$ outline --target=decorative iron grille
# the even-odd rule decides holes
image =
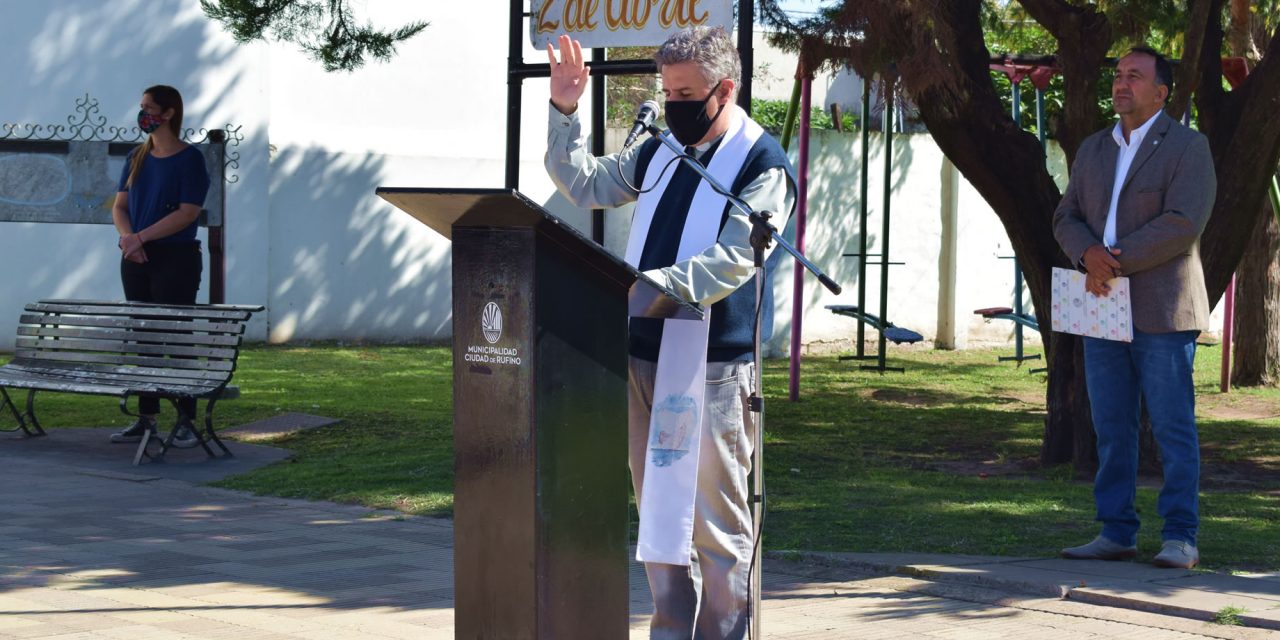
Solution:
[[[97,141],[131,143],[141,143],[147,135],[136,126],[122,127],[107,124],[107,118],[99,113],[99,101],[86,93],[84,97],[76,100],[75,112],[67,117],[67,124],[0,123],[0,140],[29,141]],[[224,170],[224,180],[228,183],[237,183],[239,178],[235,171],[239,166],[239,152],[235,149],[245,137],[241,132],[242,126],[227,124],[224,128],[211,130],[204,128],[183,128],[181,139],[191,144],[204,144],[214,141],[220,131],[225,143]]]

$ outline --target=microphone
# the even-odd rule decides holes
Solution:
[[[630,147],[635,141],[648,127],[652,125],[656,118],[660,108],[658,103],[652,99],[643,103],[638,110],[633,124],[624,142],[623,149]]]

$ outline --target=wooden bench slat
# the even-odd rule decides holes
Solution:
[[[220,374],[220,377],[194,377],[192,373],[208,373],[204,372],[176,371],[166,370],[163,375],[144,372],[148,370],[135,367],[126,368],[122,371],[108,371],[100,368],[86,369],[87,365],[80,365],[81,368],[71,369],[64,367],[54,368],[48,367],[46,363],[22,360],[0,367],[0,387],[8,376],[28,378],[36,377],[61,378],[89,381],[101,381],[108,384],[130,387],[144,386],[151,387],[169,382],[180,385],[207,388],[212,388],[229,381],[231,374]]]
[[[238,323],[217,323],[198,321],[187,322],[113,317],[68,316],[24,314],[19,317],[22,324],[73,327],[97,327],[163,331],[196,332],[211,334],[238,335],[244,333],[245,325]]]
[[[62,314],[99,315],[157,318],[179,318],[246,321],[252,313],[248,311],[229,309],[210,309],[198,306],[186,307],[165,306],[161,305],[147,306],[124,303],[108,304],[71,304],[38,302],[26,305],[26,310]]]
[[[99,382],[75,379],[59,380],[51,380],[47,378],[15,378],[2,385],[12,389],[33,389],[40,391],[92,394],[119,397],[128,392],[134,395],[151,395],[167,397],[203,399],[213,396],[219,387],[188,387],[177,385],[146,387],[112,385]]]
[[[136,394],[141,393],[156,394],[156,396],[179,396],[195,398],[206,397],[220,388],[222,384],[182,384],[174,380],[111,380],[99,378],[82,378],[82,376],[64,375],[66,371],[52,371],[48,374],[34,375],[12,370],[6,371],[0,368],[0,387],[7,387],[11,389],[34,389],[70,393],[92,393],[98,396],[122,396],[126,392]]]
[[[17,329],[17,335],[53,338],[78,338],[135,341],[145,342],[154,339],[158,334],[164,343],[237,347],[241,344],[242,338],[238,335],[219,335],[142,332],[120,329],[70,328],[42,326],[32,326],[20,325]]]
[[[209,304],[183,305],[121,301],[77,299],[49,298],[39,300],[38,303],[53,304],[61,304],[95,306],[113,306],[128,305],[136,307],[157,307],[191,309],[226,310],[243,311],[251,313],[260,312],[266,308],[262,305],[230,304]]]
[[[224,371],[233,371],[236,363],[229,361],[175,359],[159,357],[118,355],[98,353],[64,352],[53,352],[28,349],[14,349],[15,356],[25,358],[56,362],[68,362],[143,366],[164,369],[182,369]]]
[[[118,395],[122,395],[126,389],[138,393],[155,393],[157,389],[171,388],[180,389],[185,393],[198,394],[208,393],[227,383],[228,380],[208,380],[138,376],[98,372],[91,372],[64,370],[48,370],[35,367],[0,369],[0,386],[6,386],[12,383],[19,383],[26,387],[37,386],[28,384],[22,381],[44,380],[54,382],[68,382],[88,384],[97,384],[120,388]]]
[[[58,380],[52,380],[47,377],[35,377],[16,375],[12,372],[0,372],[0,386],[12,389],[34,389],[60,392],[81,393],[96,395],[120,396],[129,391],[130,387],[126,385],[111,385],[106,383],[74,379]]]
[[[58,348],[57,342],[84,340],[112,343],[116,350],[129,352],[128,345],[139,344],[181,347],[200,349],[214,349],[230,351],[235,354],[238,341],[231,344],[209,344],[193,343],[190,339],[194,335],[198,337],[204,334],[191,334],[187,332],[168,332],[106,328],[94,329],[88,335],[65,335],[66,331],[85,331],[80,328],[67,328],[48,325],[20,325],[18,337],[50,343],[40,345],[49,348]],[[49,335],[43,332],[62,330],[63,335]],[[241,336],[213,336],[238,340]],[[21,331],[24,327],[29,328],[27,332]]]
[[[61,338],[57,339],[33,337],[18,337],[15,341],[15,348],[26,348],[42,350],[48,352],[78,351],[163,356],[182,356],[223,360],[235,360],[237,350],[164,344],[140,343],[117,340],[94,340],[75,338]],[[147,334],[142,334],[150,338],[154,336]],[[165,340],[154,340],[159,343]]]
[[[233,372],[227,371],[179,370],[136,366],[119,366],[103,364],[81,363],[53,363],[45,361],[36,361],[20,358],[16,358],[5,366],[35,372],[51,370],[63,370],[79,372],[166,379],[179,375],[184,380],[219,382],[229,380]]]

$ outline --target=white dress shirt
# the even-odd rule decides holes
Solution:
[[[1129,133],[1129,141],[1125,140],[1121,123],[1117,121],[1112,131],[1112,135],[1119,148],[1117,157],[1115,178],[1103,236],[1103,244],[1108,248],[1116,245],[1116,225],[1117,203],[1126,176],[1133,160],[1146,134],[1163,111],[1158,111],[1151,118],[1139,127]]]

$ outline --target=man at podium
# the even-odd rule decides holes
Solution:
[[[729,203],[655,137],[603,158],[590,156],[576,111],[589,76],[581,45],[567,36],[559,37],[559,52],[550,44],[551,99],[546,169],[562,194],[580,208],[606,208],[636,202],[625,259],[674,293],[709,309],[703,321],[634,318],[630,321],[629,366],[629,462],[641,517],[637,556],[644,563],[655,606],[650,635],[654,638],[742,638],[747,630],[753,540],[748,481],[755,439],[754,419],[747,406],[751,389],[755,295],[753,263],[749,216]],[[732,41],[723,29],[699,27],[674,34],[653,57],[661,74],[667,135],[754,210],[774,212],[777,226],[784,227],[796,201],[794,175],[783,148],[734,103],[741,75],[741,63]],[[766,276],[761,340],[771,332],[772,290]],[[767,261],[767,276],[777,260]]]

